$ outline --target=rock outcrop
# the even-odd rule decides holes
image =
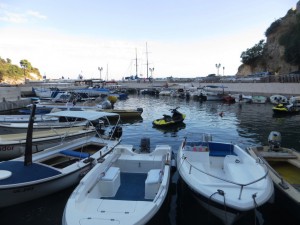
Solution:
[[[283,59],[285,48],[279,44],[279,40],[282,35],[289,30],[292,25],[296,23],[296,17],[300,12],[300,0],[297,4],[296,9],[290,9],[285,16],[280,19],[280,24],[275,31],[270,33],[267,37],[265,46],[265,50],[262,57],[256,64],[252,66],[244,64],[241,65],[238,69],[237,75],[247,75],[259,72],[263,72],[267,71],[282,75],[288,74],[290,72],[298,70],[298,67],[285,62],[284,57]]]

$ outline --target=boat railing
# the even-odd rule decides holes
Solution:
[[[161,185],[161,187],[159,193],[158,193],[153,201],[155,203],[159,198],[165,188],[165,185]]]
[[[192,164],[185,156],[184,159],[190,166],[189,170],[189,174],[193,173],[192,172],[192,168],[193,168],[202,173],[208,176],[212,177],[216,179],[221,180],[227,183],[230,183],[235,185],[240,186],[240,191],[238,200],[239,199],[241,199],[242,192],[244,187],[251,185],[260,181],[264,179],[268,176],[268,172],[269,172],[266,166],[262,166],[265,168],[265,174],[261,177],[253,181],[247,183],[241,184],[243,183],[239,183],[226,179],[223,178],[209,173],[202,170],[198,168],[193,165]]]

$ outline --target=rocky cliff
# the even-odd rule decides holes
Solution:
[[[298,67],[285,62],[283,57],[285,48],[279,44],[279,40],[282,35],[296,22],[296,15],[300,13],[300,0],[297,4],[296,9],[292,9],[288,11],[286,15],[277,21],[280,21],[279,25],[274,32],[271,32],[266,38],[265,49],[262,57],[255,65],[251,66],[244,64],[241,65],[238,69],[237,75],[247,75],[259,72],[267,71],[272,72],[275,74],[284,75],[289,73],[289,72],[298,70]]]

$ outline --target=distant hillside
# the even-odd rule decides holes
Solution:
[[[237,75],[247,75],[266,71],[281,75],[287,74],[293,71],[296,71],[300,69],[298,65],[287,63],[285,59],[285,47],[280,44],[280,38],[288,32],[298,23],[299,27],[300,9],[300,1],[298,1],[296,10],[289,10],[285,16],[278,20],[272,23],[266,31],[266,40],[262,55],[255,62],[250,65],[243,63],[238,69]],[[291,33],[296,35],[296,32]]]
[[[29,61],[27,60],[21,60],[20,62],[20,66],[12,64],[11,65],[11,61],[8,57],[6,60],[0,57],[0,81],[1,83],[14,84],[12,85],[20,84],[25,82],[25,79],[36,80],[40,80],[42,77],[38,69],[33,67]]]

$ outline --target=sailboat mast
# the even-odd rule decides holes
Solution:
[[[147,45],[147,41],[146,44],[146,58],[147,62],[146,60],[147,64],[146,63],[147,67],[147,80],[148,78],[148,73],[149,69],[148,66],[149,68],[148,58],[148,54]]]
[[[136,55],[135,61],[136,69],[136,79],[138,76],[138,70],[137,57],[137,49],[135,49]]]
[[[106,75],[106,79],[108,82],[108,63],[107,65],[107,69],[106,73],[107,71]]]

